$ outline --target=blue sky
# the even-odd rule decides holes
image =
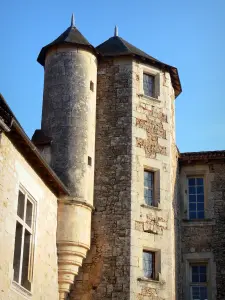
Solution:
[[[75,1],[67,0],[61,1],[55,0],[23,1],[6,0],[1,2],[0,19],[0,35],[1,39],[0,56],[0,90],[30,138],[35,130],[40,127],[43,87],[43,67],[36,62],[39,52],[43,46],[50,42],[63,32],[70,24],[71,12],[75,13],[76,25],[86,38],[95,46],[112,36],[115,24],[119,26],[119,35],[128,41],[154,57],[178,68],[183,90],[182,94],[176,99],[176,134],[177,144],[181,152],[225,149],[225,86],[224,81],[225,59],[225,0],[191,0],[187,1],[177,0],[129,0],[115,0]]]

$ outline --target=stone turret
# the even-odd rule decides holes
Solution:
[[[46,136],[45,141],[51,141],[49,144],[43,143],[41,148],[43,155],[50,164],[53,169],[69,189],[71,196],[65,199],[59,199],[58,208],[58,219],[57,240],[59,273],[58,277],[59,285],[59,299],[65,299],[76,274],[83,261],[90,246],[90,239],[91,217],[93,201],[94,168],[96,99],[97,59],[95,53],[95,49],[77,29],[74,24],[74,19],[72,16],[71,26],[55,40],[53,42],[42,48],[37,60],[45,68],[44,83],[44,90],[41,131],[35,135]]]

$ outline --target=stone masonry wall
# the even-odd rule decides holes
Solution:
[[[221,300],[225,299],[225,284],[224,286],[225,278],[225,255],[224,257],[225,251],[225,218],[225,163],[223,162],[219,164],[213,163],[209,165],[209,170],[210,174],[215,174],[211,183],[211,195],[210,200],[213,199],[214,205],[215,226],[213,226],[212,238],[212,242],[214,258],[216,266],[216,274],[217,300]]]
[[[97,92],[96,149],[94,203],[95,209],[92,219],[92,233],[91,248],[76,278],[74,288],[68,297],[72,300],[128,300],[130,292],[130,213],[131,191],[131,126],[132,120],[131,116],[132,84],[132,65],[131,60],[121,60],[108,60],[99,62],[98,71]]]
[[[174,110],[174,93],[171,82],[170,75],[154,67],[143,64],[139,62],[133,62],[133,85],[132,120],[132,188],[131,211],[131,292],[130,299],[135,300],[156,300],[175,299],[175,251],[174,247],[175,243],[174,230],[174,213],[173,209],[176,196],[176,188],[177,152],[175,145]],[[154,172],[154,182],[155,187],[154,200],[157,202],[156,207],[146,205],[144,199],[144,169]],[[155,280],[144,278],[143,269],[143,250],[154,251],[156,258],[156,276]],[[159,91],[154,97],[150,97],[143,95],[143,72],[155,75],[155,90]]]
[[[209,293],[208,298],[210,300],[221,300],[225,299],[225,289],[224,285],[225,275],[225,262],[224,258],[225,244],[225,237],[224,235],[225,229],[225,164],[221,161],[216,161],[202,162],[200,161],[196,163],[182,164],[180,174],[180,195],[182,227],[181,234],[181,243],[182,255],[181,270],[183,270],[180,282],[184,285],[180,293],[182,298],[186,300],[189,287],[187,281],[187,261],[194,261],[198,262],[204,261],[208,263],[209,270],[208,289]],[[188,175],[199,175],[204,176],[205,190],[205,219],[197,221],[192,221],[188,220],[187,212],[186,208],[188,199],[185,191],[186,187],[185,182]]]
[[[93,204],[94,165],[95,141],[96,103],[97,58],[93,54],[85,50],[74,47],[60,46],[49,51],[45,61],[45,74],[43,104],[42,115],[42,129],[46,135],[52,138],[51,151],[51,165],[53,169],[60,178],[69,189],[72,196],[78,200]],[[91,159],[91,166],[88,165],[88,155]],[[93,92],[90,87],[91,81],[94,86]]]
[[[58,299],[58,275],[56,243],[57,209],[57,199],[43,182],[39,176],[35,172],[28,164],[24,158],[15,148],[8,138],[3,134],[1,134],[0,141],[0,239],[1,243],[0,248],[0,299],[5,300],[20,300],[24,299],[41,300]],[[35,200],[37,204],[36,224],[34,250],[34,261],[33,276],[32,291],[30,296],[25,296],[23,291],[12,283],[13,273],[13,261],[16,223],[17,205],[17,201],[19,185],[22,185],[31,195]]]

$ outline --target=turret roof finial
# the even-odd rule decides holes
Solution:
[[[118,36],[118,26],[116,24],[114,31],[114,36]]]
[[[75,27],[75,22],[74,13],[72,13],[71,22],[71,27]]]

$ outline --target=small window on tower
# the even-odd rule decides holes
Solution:
[[[92,81],[90,81],[90,90],[94,92],[94,82]]]
[[[155,76],[149,74],[145,74],[144,72],[143,77],[143,85],[144,95],[151,97],[154,97],[155,95]]]
[[[92,159],[89,155],[88,157],[88,165],[91,166],[92,164]]]
[[[156,204],[154,200],[154,172],[146,170],[144,170],[144,196],[145,204],[146,204],[150,206],[156,206]]]
[[[145,251],[143,251],[143,273],[144,277],[149,278],[154,280],[156,278],[155,267],[155,252]]]

